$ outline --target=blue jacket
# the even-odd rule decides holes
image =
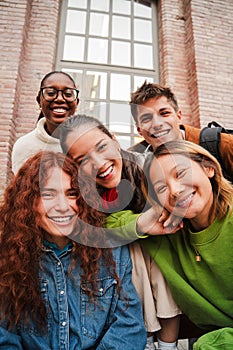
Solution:
[[[143,350],[146,342],[146,335],[140,302],[131,280],[132,265],[127,246],[113,248],[113,256],[116,263],[117,272],[122,282],[123,294],[119,297],[116,290],[116,281],[108,272],[106,267],[102,263],[98,279],[98,289],[94,292],[96,303],[91,302],[83,291],[91,287],[87,285],[80,286],[80,267],[78,263],[72,271],[72,279],[69,275],[70,255],[71,249],[65,252],[58,258],[53,250],[47,249],[43,262],[43,267],[41,271],[41,292],[48,308],[47,334],[43,335],[33,324],[29,327],[22,325],[14,331],[9,332],[4,328],[0,326],[0,350],[11,350],[82,350],[86,349],[125,350]]]

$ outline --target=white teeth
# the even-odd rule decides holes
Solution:
[[[55,222],[61,223],[68,222],[71,220],[72,216],[69,216],[65,217],[50,217],[51,220]]]
[[[165,136],[168,132],[169,131],[164,131],[159,133],[153,134],[150,135],[155,138],[159,138]]]
[[[110,174],[112,172],[113,168],[111,165],[106,171],[100,174],[97,175],[102,178],[103,178]]]
[[[52,110],[55,112],[58,113],[64,113],[67,111],[65,109],[61,108],[57,108]]]
[[[191,201],[191,200],[193,196],[192,192],[185,200],[179,201],[178,200],[178,205],[182,207],[183,206],[184,206]]]

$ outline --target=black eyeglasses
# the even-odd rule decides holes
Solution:
[[[79,91],[79,90],[72,88],[67,88],[63,90],[58,89],[51,87],[44,87],[40,89],[42,93],[42,95],[46,101],[50,102],[54,101],[57,97],[58,96],[58,92],[61,91],[63,99],[67,101],[68,102],[72,102],[77,99]]]

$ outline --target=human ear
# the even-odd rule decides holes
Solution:
[[[139,135],[143,136],[142,133],[142,132],[139,126],[137,126],[137,130]]]
[[[36,100],[39,105],[40,108],[40,91],[37,95]]]
[[[118,142],[114,133],[111,133],[112,139],[117,142]]]
[[[204,170],[206,174],[208,177],[209,178],[213,178],[215,173],[215,171],[213,167],[209,166],[204,166]]]
[[[119,143],[117,139],[116,138],[115,134],[112,133],[111,136],[112,134],[112,140],[115,142],[116,146],[118,148],[119,152],[121,148]]]
[[[183,112],[179,109],[177,113],[176,113],[178,120],[179,118],[179,123],[181,124],[182,113]]]

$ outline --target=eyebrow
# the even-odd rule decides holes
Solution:
[[[140,116],[139,114],[139,118],[143,117],[149,114],[149,115],[154,113],[154,112],[151,108],[151,110],[146,111],[148,112],[142,113]],[[159,112],[163,112],[165,110],[169,110],[170,112],[171,108],[172,107],[163,107],[159,109]]]
[[[158,180],[157,180],[151,184],[154,186],[160,182],[162,182],[162,180],[160,179]],[[175,168],[176,169],[178,166],[178,164],[174,165],[169,173],[173,172]]]
[[[85,154],[82,154],[74,158],[74,161],[78,161],[82,158],[86,156],[89,152]],[[95,144],[93,148],[95,148],[93,149],[97,148],[104,139],[101,139],[100,141],[96,143],[96,146]]]
[[[57,190],[53,188],[43,187],[42,187],[40,191],[40,192],[47,191],[55,192]]]

